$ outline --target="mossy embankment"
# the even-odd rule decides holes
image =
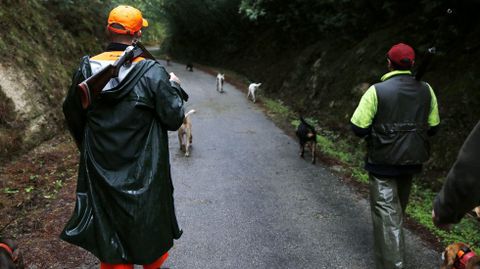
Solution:
[[[87,52],[91,53],[100,50],[105,18],[98,13],[107,7],[107,3],[88,3],[80,1],[60,1],[56,0],[44,1],[30,0],[32,1],[2,1],[0,8],[0,24],[3,30],[0,34],[0,56],[2,60],[0,64],[0,160],[9,159],[17,152],[30,148],[51,137],[63,129],[63,115],[61,111],[61,106],[73,71],[81,56]]]

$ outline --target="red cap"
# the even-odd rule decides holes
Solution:
[[[413,66],[413,63],[415,59],[415,53],[413,49],[413,48],[408,45],[403,43],[399,43],[391,47],[387,54],[388,59],[393,62],[397,66],[405,68],[409,68]]]

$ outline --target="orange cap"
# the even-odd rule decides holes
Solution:
[[[125,5],[121,5],[111,10],[108,19],[108,29],[113,32],[120,34],[128,34],[132,35],[137,32],[143,27],[148,27],[148,22],[142,16],[141,11],[137,9],[130,6]],[[117,24],[121,25],[125,29],[120,29],[112,27],[112,24]]]

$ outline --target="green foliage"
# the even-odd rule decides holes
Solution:
[[[292,117],[292,113],[287,106],[286,106],[280,101],[267,98],[262,98],[264,104],[270,112],[275,114],[283,118],[287,118],[287,119]]]
[[[35,139],[46,139],[52,136],[63,123],[62,119],[61,106],[68,85],[70,81],[71,73],[81,56],[99,51],[103,45],[105,20],[102,15],[108,6],[109,1],[86,1],[72,0],[68,1],[52,0],[31,0],[29,1],[0,1],[0,25],[7,30],[0,33],[0,57],[2,57],[2,65],[13,71],[21,70],[19,77],[25,76],[28,81],[28,90],[24,98],[30,100],[34,92],[36,100],[31,100],[49,108],[47,117],[49,121],[44,128],[49,130],[39,135]],[[7,157],[11,158],[12,153],[29,147],[38,141],[32,141],[31,145],[24,142],[26,121],[37,116],[38,111],[33,111],[25,114],[16,112],[12,102],[4,94],[0,94],[0,155],[0,159]]]
[[[351,171],[352,171],[351,176],[359,182],[364,184],[368,184],[369,180],[369,176],[367,172],[362,168],[357,167],[353,167]]]
[[[161,6],[163,15],[167,22],[167,37],[166,50],[170,53],[179,57],[198,60],[211,58],[210,56],[219,50],[229,53],[234,53],[238,51],[246,41],[243,38],[247,32],[251,32],[242,17],[238,12],[240,0],[212,0],[200,1],[178,0],[164,0]]]
[[[436,193],[430,190],[415,184],[412,188],[410,202],[407,208],[407,214],[425,227],[434,234],[441,238],[444,245],[447,245],[454,242],[464,242],[470,245],[475,249],[480,249],[480,231],[478,221],[470,217],[466,217],[458,224],[453,226],[452,231],[447,231],[436,228],[433,224],[431,214],[433,201],[435,197]]]
[[[79,0],[46,0],[41,2],[42,4],[62,27],[67,32],[71,34],[84,51],[94,48],[104,40],[104,35],[110,1],[108,0],[91,0],[87,1]],[[49,31],[53,31],[55,29],[48,29]]]
[[[454,4],[445,1],[424,0],[420,1],[368,0],[297,0],[284,1],[266,0],[212,0],[202,1],[180,0],[134,1],[126,2],[139,3],[156,3],[147,7],[166,20],[167,49],[184,58],[200,60],[216,58],[220,51],[225,56],[243,52],[242,48],[249,45],[251,40],[259,37],[259,33],[268,33],[269,42],[268,46],[274,47],[305,46],[327,37],[347,39],[354,42],[376,30],[404,23],[414,32],[420,32],[431,46],[432,39],[442,39],[458,37],[458,33],[467,31],[468,25],[477,23],[456,22],[453,29],[457,34],[441,29],[446,35],[437,35],[439,23],[446,20],[445,11],[449,6],[456,9],[459,18],[477,8],[470,8],[461,2]],[[460,23],[466,28],[461,30]],[[466,18],[476,18],[474,15]],[[398,37],[402,40],[406,37]]]
[[[24,188],[25,193],[30,193],[35,189],[34,186],[31,186]]]
[[[104,39],[104,30],[106,18],[106,11],[110,1],[50,0],[33,0],[26,3],[22,1],[8,2],[0,7],[0,24],[9,29],[8,33],[0,34],[0,39],[6,46],[0,46],[0,54],[5,59],[13,59],[19,66],[23,66],[36,71],[48,71],[49,76],[43,76],[46,80],[37,80],[41,83],[50,83],[49,79],[55,80],[62,76],[71,76],[66,71],[71,71],[57,63],[67,64],[77,60],[83,54],[100,48]],[[15,57],[8,55],[14,49]],[[48,59],[46,57],[58,59],[58,61]]]
[[[332,1],[328,0],[296,0],[280,3],[278,1],[266,0],[242,0],[239,11],[253,21],[257,21],[263,16],[262,23],[272,24],[273,23],[279,25],[285,31],[300,31],[302,34],[312,30],[316,33],[332,29],[339,29],[348,25],[354,26],[358,19],[358,14],[353,0]]]
[[[16,194],[20,191],[18,189],[8,188],[4,188],[3,191],[3,193],[8,194]]]
[[[266,15],[266,13],[265,9],[261,8],[262,3],[263,5],[263,0],[244,0],[240,3],[239,12],[242,13],[252,21],[256,21],[258,18]]]
[[[329,0],[293,0],[281,2],[272,0],[242,0],[239,8],[240,14],[252,21],[257,22],[265,27],[272,27],[280,29],[291,36],[309,40],[317,37],[322,34],[329,33],[333,34],[337,37],[344,35],[356,36],[360,33],[371,30],[373,25],[377,22],[381,22],[387,19],[394,19],[400,16],[404,16],[406,10],[411,9],[414,5],[416,9],[432,11],[433,9],[430,0],[423,1],[420,5],[413,1],[404,1],[346,0],[337,1]],[[442,6],[437,3],[436,6]]]

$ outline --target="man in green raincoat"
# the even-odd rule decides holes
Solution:
[[[403,217],[408,201],[413,175],[420,173],[422,169],[422,164],[429,159],[429,144],[428,137],[436,132],[440,122],[437,103],[433,89],[427,83],[415,80],[410,71],[414,63],[415,57],[414,50],[408,45],[400,43],[393,46],[387,53],[387,61],[390,72],[383,76],[380,83],[375,84],[368,89],[362,97],[358,106],[351,119],[352,128],[357,136],[365,137],[367,142],[367,154],[365,168],[369,173],[370,183],[370,201],[373,224],[375,246],[374,250],[376,269],[396,269],[405,268],[404,254],[405,250],[403,230]]]
[[[76,196],[76,206],[72,216],[61,235],[62,239],[85,249],[97,256],[102,263],[100,268],[133,268],[133,264],[140,264],[147,268],[159,268],[173,244],[173,239],[179,239],[181,232],[176,221],[173,196],[174,189],[171,179],[167,130],[177,130],[183,122],[184,114],[183,102],[180,92],[179,80],[173,73],[168,74],[159,63],[139,57],[127,65],[121,67],[118,77],[111,79],[100,94],[87,109],[83,109],[76,86],[85,79],[118,59],[124,51],[129,46],[141,36],[141,28],[149,25],[139,10],[129,6],[119,6],[111,11],[108,20],[108,35],[111,42],[105,52],[91,58],[84,57],[73,78],[72,84],[63,105],[64,112],[68,127],[80,151],[80,158]]]

